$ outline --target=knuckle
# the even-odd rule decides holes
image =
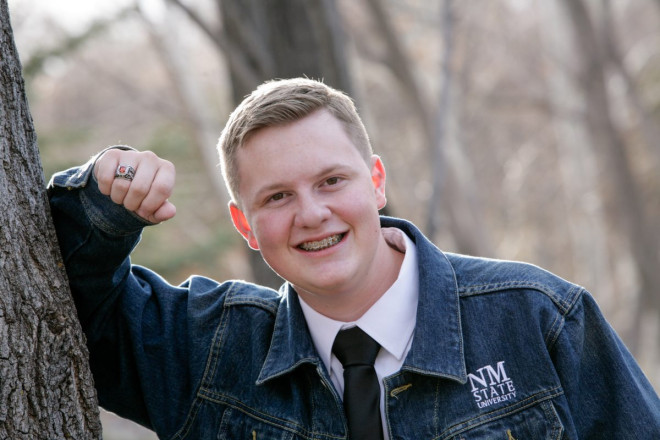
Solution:
[[[114,202],[114,203],[119,205],[123,203],[124,199],[123,195],[120,194],[116,192],[112,192],[110,195],[111,200]]]
[[[121,150],[115,149],[109,149],[103,153],[99,159],[100,161],[107,160],[117,160],[121,155]]]
[[[149,150],[146,150],[140,153],[143,159],[145,159],[151,161],[157,160],[159,159],[158,157],[153,151]]]
[[[132,184],[130,190],[132,198],[133,197],[135,197],[141,200],[142,199],[148,194],[149,190],[148,188],[142,185],[136,184]]]
[[[164,181],[155,181],[153,185],[152,186],[152,190],[157,194],[166,198],[170,196],[172,193],[172,186],[168,183]]]

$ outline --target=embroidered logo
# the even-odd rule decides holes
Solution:
[[[508,376],[504,367],[505,361],[498,361],[495,367],[488,365],[477,369],[475,373],[469,373],[468,377],[475,402],[479,408],[485,408],[493,405],[511,400],[516,397],[516,389],[513,382]]]

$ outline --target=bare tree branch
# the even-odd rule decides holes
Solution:
[[[245,78],[256,83],[258,76],[253,69],[248,64],[242,52],[236,45],[232,44],[224,37],[220,31],[213,30],[195,11],[179,0],[169,0],[183,10],[193,22],[199,26],[199,27],[230,61],[229,65],[234,70],[238,76]]]
[[[608,176],[611,180],[603,182],[605,194],[611,198],[612,204],[610,211],[615,224],[625,233],[640,277],[638,316],[635,320],[635,327],[628,339],[631,350],[635,351],[639,345],[642,318],[645,313],[652,310],[655,315],[660,314],[660,297],[657,293],[660,283],[660,256],[658,252],[660,239],[657,233],[657,228],[647,219],[645,209],[640,198],[640,190],[635,180],[630,159],[623,140],[611,119],[610,112],[610,103],[606,86],[604,49],[599,44],[592,18],[586,5],[583,0],[562,0],[561,4],[564,8],[572,25],[575,45],[579,52],[582,67],[579,81],[583,90],[586,107],[586,122],[593,145],[601,149],[596,156],[601,162],[602,174]]]
[[[432,136],[433,131],[430,116],[430,103],[424,100],[423,96],[427,96],[419,89],[418,82],[410,68],[411,63],[400,43],[395,30],[381,0],[367,0],[366,2],[372,14],[379,33],[385,42],[387,49],[387,56],[381,60],[388,66],[403,88],[406,96],[410,99],[413,109],[416,114],[418,119],[423,125],[425,132]]]
[[[68,37],[61,42],[55,47],[37,51],[24,63],[23,70],[23,74],[26,79],[32,78],[42,70],[44,64],[49,58],[56,57],[60,57],[71,53],[77,50],[81,45],[98,36],[104,32],[115,23],[122,20],[136,11],[136,7],[132,5],[120,10],[112,17],[96,21],[89,26],[85,31],[78,35]]]
[[[452,4],[451,0],[443,0],[441,10],[441,16],[443,43],[444,50],[441,57],[442,69],[442,76],[439,99],[434,120],[435,131],[433,136],[434,142],[432,156],[433,171],[432,176],[433,181],[427,221],[427,234],[431,237],[435,236],[437,224],[437,214],[441,199],[442,200],[446,169],[445,140],[445,134],[450,108],[450,93],[452,80],[451,63],[453,48],[453,33]]]
[[[641,133],[648,148],[654,156],[657,166],[660,167],[660,130],[660,126],[651,113],[646,107],[640,94],[635,80],[629,70],[624,64],[623,57],[617,43],[615,23],[612,14],[612,9],[611,0],[602,0],[603,4],[603,22],[601,28],[604,44],[604,53],[608,60],[619,74],[625,84],[628,97],[640,119]]]
[[[196,84],[187,73],[183,57],[179,48],[166,29],[165,23],[161,23],[149,20],[140,9],[141,15],[153,43],[170,77],[174,90],[182,109],[188,128],[197,150],[201,157],[207,179],[221,205],[227,205],[227,192],[218,165],[219,161],[215,147],[219,128],[209,122],[207,107]]]

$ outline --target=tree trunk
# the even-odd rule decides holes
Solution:
[[[604,198],[610,198],[609,212],[613,223],[625,233],[639,275],[638,308],[633,330],[626,339],[632,351],[635,352],[640,338],[642,319],[647,313],[660,314],[660,270],[659,240],[656,226],[648,219],[639,195],[641,192],[635,180],[630,160],[622,138],[611,118],[610,103],[606,85],[605,52],[597,37],[593,21],[583,0],[563,0],[561,4],[567,12],[572,28],[579,59],[582,61],[580,81],[586,105],[586,126],[593,145],[601,150],[596,155],[600,161],[601,172],[608,180],[602,182]]]
[[[624,83],[627,97],[638,117],[640,128],[640,133],[649,151],[656,163],[656,166],[660,166],[660,132],[660,127],[655,116],[644,101],[642,95],[639,90],[634,77],[624,62],[624,58],[618,45],[617,33],[612,8],[611,0],[602,0],[603,6],[603,22],[601,26],[601,32],[604,43],[605,51],[605,55]]]
[[[557,175],[562,184],[567,211],[571,214],[565,219],[565,227],[571,243],[570,257],[574,270],[572,277],[586,284],[595,293],[606,314],[615,310],[616,274],[610,270],[611,255],[602,198],[598,193],[598,177],[595,153],[584,124],[578,119],[571,116],[582,112],[583,104],[577,85],[573,82],[565,66],[570,65],[570,61],[565,59],[566,49],[571,43],[568,25],[559,14],[559,6],[553,2],[538,2],[538,10],[544,60],[543,72],[546,85],[546,98],[551,108],[552,132],[558,155]]]
[[[251,67],[253,74],[247,78],[240,73],[232,59],[228,60],[233,84],[235,100],[237,104],[261,82],[276,78],[286,78],[305,76],[316,79],[322,79],[326,83],[352,95],[352,86],[348,73],[343,34],[340,18],[335,1],[329,0],[273,0],[266,2],[259,0],[219,0],[222,19],[223,37],[230,47],[241,48],[245,64]]]
[[[0,134],[0,189],[0,288],[2,292],[0,299],[0,439],[88,439],[101,438],[101,427],[95,390],[88,366],[88,355],[71,296],[49,211],[35,133],[27,103],[19,60],[14,42],[6,0],[0,0]]]
[[[169,3],[163,2],[165,10],[162,18],[156,19],[145,14],[143,8],[138,8],[153,45],[161,59],[170,78],[173,90],[183,110],[183,119],[201,159],[209,185],[221,206],[226,206],[228,201],[227,191],[218,166],[218,158],[216,148],[218,129],[212,121],[212,113],[205,102],[200,87],[186,70],[186,55],[170,32]]]
[[[412,69],[409,58],[400,41],[382,0],[367,0],[366,5],[371,13],[378,33],[387,49],[381,60],[390,70],[404,92],[418,121],[421,125],[428,151],[427,160],[431,168],[433,183],[426,223],[426,234],[432,241],[441,226],[441,217],[454,239],[456,251],[472,255],[493,256],[494,252],[490,237],[484,224],[478,197],[478,190],[474,180],[462,176],[473,176],[471,162],[464,154],[455,133],[453,114],[460,113],[460,103],[454,100],[457,88],[453,82],[452,65],[454,38],[454,1],[442,0],[440,7],[440,21],[442,25],[443,52],[441,56],[441,86],[437,99],[427,99],[428,92],[419,83]]]

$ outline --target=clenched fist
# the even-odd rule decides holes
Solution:
[[[175,206],[168,200],[172,193],[175,182],[175,168],[172,163],[159,157],[151,151],[140,152],[117,149],[109,149],[98,158],[94,167],[94,172],[100,192],[109,196],[114,202],[123,206],[149,222],[158,223],[165,221],[173,217],[176,212]]]

